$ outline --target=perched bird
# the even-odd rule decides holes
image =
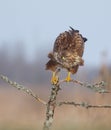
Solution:
[[[68,74],[65,80],[68,82],[71,80],[70,75],[71,73],[74,74],[76,73],[79,67],[80,66],[84,65],[84,60],[82,58],[84,50],[84,44],[87,40],[86,38],[82,36],[79,32],[79,30],[75,30],[71,26],[69,31],[66,31],[60,34],[56,39],[54,44],[53,51],[48,54],[48,57],[51,59],[47,62],[46,66],[46,70],[51,70],[53,73],[52,78],[51,80],[52,84],[56,84],[58,81],[58,77],[56,76],[56,72],[58,68],[63,68],[67,69],[68,73]]]

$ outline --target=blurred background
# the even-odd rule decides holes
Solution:
[[[69,26],[79,30],[82,35],[89,40],[85,43],[85,50],[83,58],[85,61],[84,67],[80,67],[78,73],[72,77],[83,82],[95,83],[104,80],[107,84],[107,89],[111,89],[111,37],[110,39],[111,31],[111,6],[110,8],[111,2],[110,0],[95,0],[91,1],[87,0],[81,1],[82,0],[75,1],[77,0],[58,0],[54,1],[50,0],[45,1],[41,0],[0,0],[0,74],[6,75],[13,81],[15,81],[30,88],[42,98],[47,101],[50,93],[50,82],[51,72],[45,70],[45,65],[48,60],[47,55],[53,48],[53,45],[56,38],[60,33],[69,30]],[[0,79],[0,130],[13,130],[37,129],[41,129],[45,118],[45,110],[44,106],[36,102],[32,98],[27,95],[12,88],[5,83]],[[109,109],[99,109],[88,110],[79,108],[75,108],[71,107],[65,107],[57,108],[54,124],[55,127],[52,129],[64,129],[68,129],[73,130],[74,128],[79,130],[80,129],[103,129],[107,130],[111,129],[110,120],[111,122],[111,116],[110,118],[111,110]],[[111,104],[110,98],[111,98],[110,94],[105,95],[96,94],[86,89],[80,88],[73,84],[64,84],[62,90],[59,95],[58,100],[73,100],[78,102],[83,101],[96,104],[103,103]],[[62,78],[66,77],[66,70],[61,77]],[[64,116],[64,112],[67,113]]]

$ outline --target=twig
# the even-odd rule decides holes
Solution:
[[[8,77],[1,75],[0,74],[0,78],[10,85],[18,89],[19,90],[23,91],[30,95],[38,101],[43,104],[46,105],[46,102],[37,96],[37,95],[33,93],[31,89],[28,89],[23,86],[24,85],[19,85],[19,84],[10,80],[9,79]]]
[[[75,83],[80,85],[80,86],[88,88],[96,92],[101,93],[111,93],[111,91],[109,91],[105,89],[106,83],[104,81],[98,82],[100,83],[90,84],[81,82],[77,80],[71,79],[69,82]],[[62,80],[58,83],[60,84],[64,82],[66,82],[66,80]]]
[[[69,82],[72,82],[78,84],[82,86],[84,85],[84,83],[77,80],[71,79],[72,80],[68,81]],[[66,82],[65,78],[64,80],[60,80],[59,84],[63,84],[61,83]]]
[[[46,121],[45,119],[43,130],[49,130],[51,126],[53,121],[54,113],[56,105],[56,100],[58,92],[60,89],[60,88],[59,84],[55,84],[57,85],[53,85],[51,89],[51,94],[47,105],[46,116]]]
[[[72,105],[76,107],[77,106],[84,107],[88,109],[89,108],[111,108],[111,105],[93,105],[83,102],[79,103],[73,102],[68,102],[65,101],[57,103],[57,106],[68,105]]]

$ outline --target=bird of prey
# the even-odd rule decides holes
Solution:
[[[63,68],[67,70],[68,72],[68,74],[65,80],[67,82],[69,82],[71,80],[70,75],[71,73],[74,74],[76,73],[79,67],[80,66],[84,65],[84,60],[82,58],[84,50],[84,44],[87,40],[87,38],[83,37],[79,32],[79,30],[76,30],[71,27],[70,26],[70,30],[59,34],[59,35],[56,39],[54,43],[53,51],[48,54],[49,59],[50,59],[46,64],[46,70],[51,70],[53,73],[51,80],[52,84],[56,84],[58,81],[58,77],[56,76],[56,72],[58,68]]]

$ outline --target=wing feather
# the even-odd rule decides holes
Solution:
[[[56,39],[54,45],[53,51],[59,53],[59,54],[63,52],[64,50],[68,50],[68,51],[73,53],[74,54],[78,55],[78,56],[82,57],[84,49],[84,42],[88,40],[84,37],[82,37],[82,36],[79,32],[79,30],[75,30],[71,27],[70,26],[71,30],[67,31],[64,32],[59,35]]]

